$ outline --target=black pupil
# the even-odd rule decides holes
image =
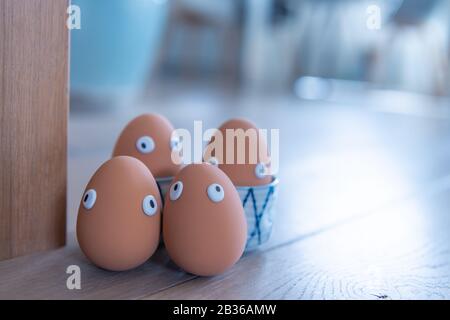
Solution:
[[[217,186],[215,188],[217,192],[220,192],[220,188],[221,187]]]
[[[141,142],[141,147],[145,149],[146,148],[146,144],[144,141],[142,144]]]
[[[150,205],[153,209],[155,206],[154,201],[152,200],[150,200]]]
[[[86,194],[84,198],[84,202],[86,202],[88,200],[89,196],[89,194]]]
[[[178,188],[178,184],[175,184],[174,188],[175,192]]]

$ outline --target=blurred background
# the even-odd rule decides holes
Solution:
[[[122,104],[141,102],[155,94],[161,93],[162,87],[187,86],[223,91],[233,95],[258,93],[294,95],[301,99],[352,99],[360,90],[377,89],[403,91],[415,94],[446,97],[450,94],[449,75],[449,18],[450,10],[448,1],[432,0],[314,0],[137,0],[127,1],[119,0],[103,1],[73,0],[81,9],[81,30],[72,30],[71,71],[72,111],[86,106],[85,99],[89,99],[91,108],[109,108]]]

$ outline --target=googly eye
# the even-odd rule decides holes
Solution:
[[[209,158],[207,162],[212,165],[216,167],[218,167],[219,163],[218,159],[214,157],[210,157],[212,158]]]
[[[180,144],[180,139],[178,135],[172,135],[170,142],[170,146],[171,150],[178,149]]]
[[[262,179],[265,178],[266,174],[266,166],[262,163],[258,163],[255,168],[255,175],[258,179]]]
[[[151,137],[147,136],[142,136],[144,137],[140,137],[136,142],[136,147],[138,151],[144,154],[146,154],[150,153],[154,150],[155,146],[154,140]]]
[[[218,202],[222,201],[224,198],[224,190],[222,186],[218,184],[214,183],[216,184],[211,184],[207,189],[207,193],[210,200],[217,203]]]
[[[152,216],[157,212],[158,206],[157,202],[154,196],[152,195],[147,195],[143,200],[142,204],[142,208],[144,212],[147,216]]]
[[[94,205],[95,204],[97,195],[95,190],[93,189],[88,189],[83,196],[82,203],[83,203],[83,207],[88,210],[92,208]]]
[[[170,195],[169,193],[170,199],[170,200],[175,201],[180,198],[181,195],[183,190],[183,183],[180,181],[178,181],[172,185],[170,189]]]

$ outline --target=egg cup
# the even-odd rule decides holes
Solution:
[[[259,186],[236,186],[236,188],[242,201],[247,222],[248,234],[245,252],[246,251],[250,251],[255,249],[264,243],[268,241],[272,232],[273,221],[275,214],[275,206],[278,194],[278,188],[279,180],[275,177],[273,177],[272,182],[268,184]]]
[[[158,185],[159,189],[163,201],[164,203],[165,196],[170,187],[171,183],[172,183],[173,177],[163,177],[159,178],[156,178],[156,181]]]

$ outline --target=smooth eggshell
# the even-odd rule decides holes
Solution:
[[[184,270],[197,275],[207,276],[216,275],[222,273],[236,263],[244,251],[247,235],[247,227],[243,209],[238,193],[229,178],[219,169],[209,164],[192,164],[184,167],[174,179],[173,184],[180,180],[183,184],[183,190],[180,197],[174,201],[167,196],[164,209],[163,230],[164,242],[167,250],[173,261]],[[213,202],[208,198],[207,187],[214,183],[218,183],[224,188],[224,199],[220,202]]]
[[[250,163],[249,150],[250,152],[249,139],[246,139],[245,144],[245,162],[242,164],[237,163],[237,153],[238,145],[235,139],[234,148],[234,164],[226,164],[227,144],[226,131],[228,129],[242,129],[245,131],[249,129],[258,130],[256,126],[250,121],[243,119],[231,119],[220,126],[218,130],[222,133],[223,139],[223,158],[219,166],[220,169],[224,171],[236,186],[255,186],[268,184],[272,181],[272,177],[269,175],[259,178],[255,175],[256,163]],[[257,162],[263,162],[259,154],[259,147],[262,146],[264,154],[267,154],[267,146],[266,141],[259,142],[259,137],[258,135],[256,140],[257,146],[256,145],[257,154]],[[209,144],[204,151],[206,155],[211,145]],[[216,156],[214,151],[211,151],[212,156]],[[205,162],[209,160],[205,158]],[[214,137],[212,139],[213,142]]]
[[[130,269],[140,265],[148,259],[155,251],[159,243],[161,211],[162,205],[156,181],[146,166],[140,161],[134,158],[126,156],[120,156],[111,159],[103,164],[95,173],[87,185],[86,190],[95,189],[97,196],[94,206],[88,210],[83,206],[83,198],[80,204],[77,221],[77,236],[80,247],[84,253],[95,265],[108,270],[119,271]],[[145,215],[142,206],[143,199],[147,195],[154,195],[158,208],[157,212],[151,216]]]
[[[137,117],[127,124],[127,125],[121,133],[114,147],[113,156],[125,155],[134,157],[142,161],[151,171],[155,178],[171,177],[175,175],[181,167],[174,163],[171,158],[171,154],[172,150],[170,145],[171,137],[174,128],[170,122],[163,116],[155,114],[144,114]],[[136,147],[136,141],[143,136],[148,136],[152,138],[155,144],[155,149],[151,152],[147,154],[140,153]]]

